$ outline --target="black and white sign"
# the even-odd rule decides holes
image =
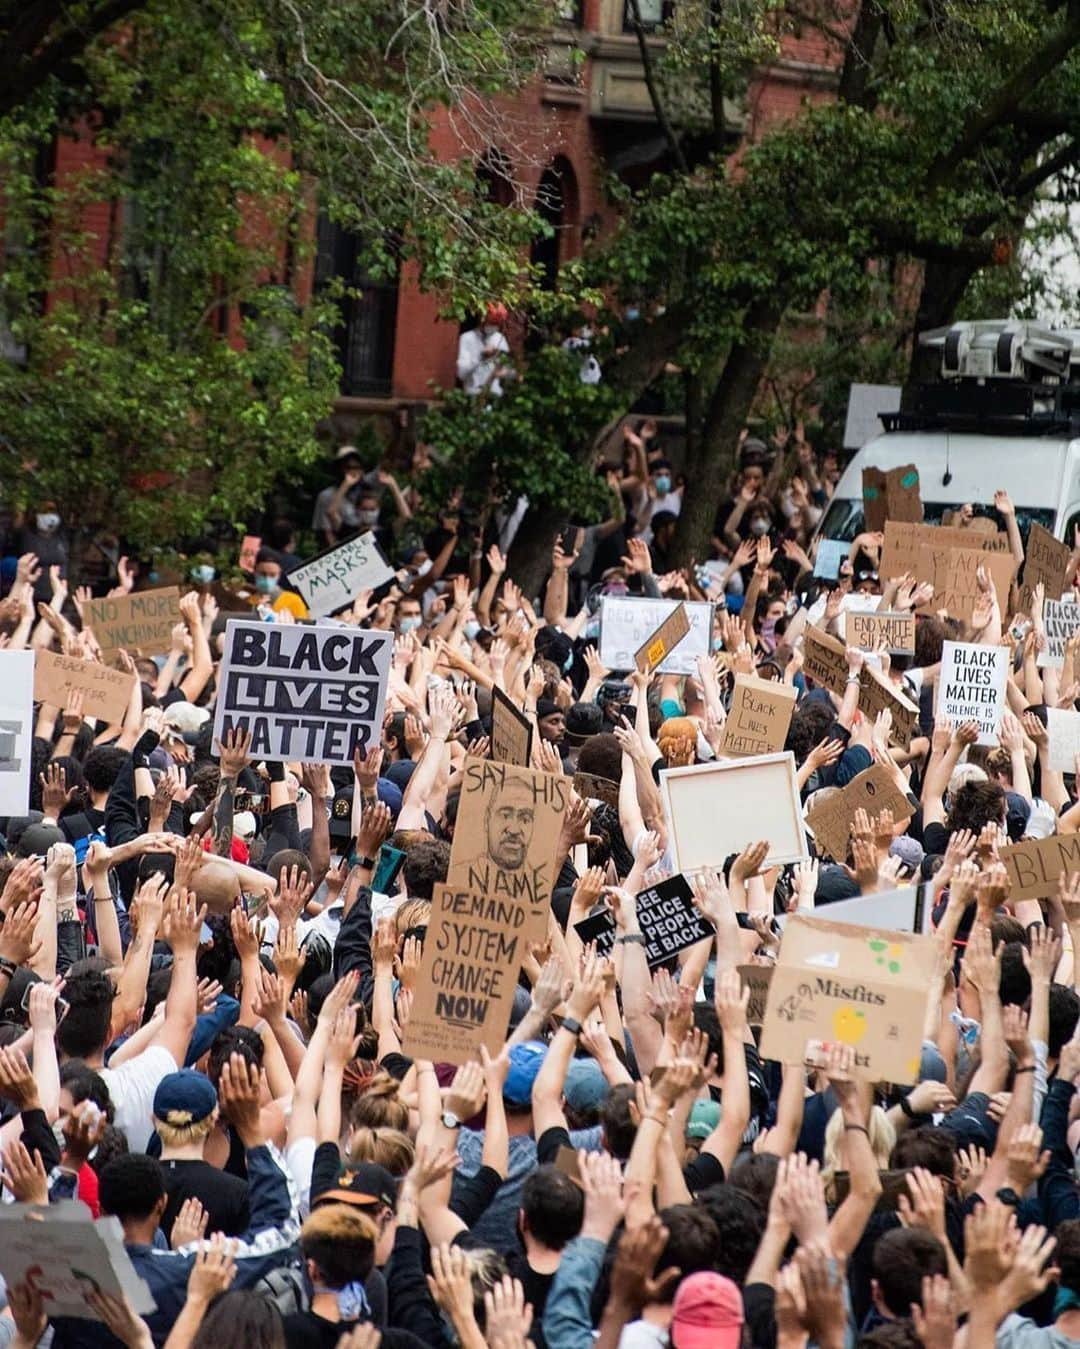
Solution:
[[[714,935],[715,929],[694,907],[691,887],[683,875],[679,874],[637,894],[637,912],[640,929],[646,940],[646,957],[650,969],[663,964],[685,949]],[[594,912],[574,926],[583,942],[596,942],[598,955],[610,956],[616,936],[614,920],[607,908]]]
[[[1044,600],[1043,615],[1048,647],[1037,655],[1037,666],[1061,669],[1064,665],[1065,646],[1069,638],[1080,629],[1080,603],[1072,600]]]
[[[374,534],[369,532],[333,548],[288,572],[288,579],[305,601],[313,617],[329,615],[352,603],[362,590],[378,588],[393,578],[394,572],[379,548]]]
[[[215,739],[220,740],[234,727],[252,732],[252,756],[256,760],[313,762],[351,766],[355,750],[379,743],[393,646],[393,634],[339,626],[274,625],[251,621],[231,621],[227,624],[214,730]]]
[[[637,597],[605,596],[601,601],[600,660],[609,670],[628,671],[636,669],[636,653],[683,601]],[[690,631],[657,667],[662,674],[695,675],[697,655],[710,655],[712,648],[713,604],[700,602],[686,602],[686,613],[690,623]]]
[[[31,745],[34,725],[33,706],[34,653],[30,651],[1,651],[0,656],[0,815],[24,815],[29,807],[31,762]]]
[[[978,745],[998,745],[997,731],[1006,707],[1006,686],[1008,671],[1009,652],[1006,647],[944,641],[938,687],[938,715],[945,718],[953,728],[967,721],[976,721],[979,727]]]

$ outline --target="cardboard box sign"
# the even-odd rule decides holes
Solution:
[[[618,809],[619,783],[590,773],[579,771],[574,773],[573,780],[574,790],[584,799],[597,800]]]
[[[670,826],[669,841],[679,870],[685,874],[708,867],[720,868],[729,855],[740,852],[750,843],[766,838],[770,843],[766,866],[797,860],[808,855],[793,757],[789,752],[661,771],[661,792]]]
[[[892,738],[900,746],[908,748],[918,726],[919,708],[875,668],[864,664],[860,676],[859,711],[872,720],[883,710],[889,710],[893,716]],[[849,670],[844,643],[815,626],[809,626],[804,635],[804,674],[814,679],[816,683],[842,697],[846,690]]]
[[[862,481],[864,528],[871,533],[883,531],[887,520],[913,523],[922,521],[923,516],[918,469],[913,463],[886,471],[871,467],[863,468]]]
[[[932,610],[944,609],[953,617],[970,623],[980,595],[976,570],[982,565],[988,569],[1002,615],[1009,613],[1009,593],[1016,566],[1015,560],[1010,553],[994,552],[987,554],[976,548],[935,548],[931,550],[931,581],[934,587],[934,596],[927,607]]]
[[[769,991],[775,967],[771,964],[747,964],[737,966],[743,985],[750,988],[750,997],[747,1009],[747,1021],[750,1026],[756,1028],[763,1024]]]
[[[761,1057],[784,1063],[803,1063],[809,1041],[839,1042],[855,1049],[855,1074],[866,1080],[909,1084],[918,1080],[924,1019],[935,966],[934,941],[931,937],[873,927],[855,926],[797,914],[789,916],[768,995],[760,1046]]]
[[[849,612],[846,617],[846,638],[851,645],[865,651],[874,651],[883,641],[889,655],[914,653],[915,628],[916,622],[913,612],[879,611],[873,612]]]
[[[1033,522],[1030,527],[1025,549],[1025,558],[1020,589],[1020,607],[1026,613],[1030,608],[1035,587],[1040,581],[1044,587],[1044,599],[1059,600],[1062,594],[1071,554],[1068,544],[1058,540],[1039,523]]]
[[[884,765],[874,764],[854,778],[844,787],[819,802],[815,800],[806,816],[806,822],[813,834],[820,853],[830,855],[838,862],[844,862],[847,856],[851,832],[856,812],[863,808],[871,817],[888,808],[897,821],[910,819],[913,808]]]
[[[145,655],[166,654],[170,650],[172,628],[182,620],[179,608],[180,593],[177,586],[136,592],[127,595],[91,600],[87,603],[84,624],[91,629],[104,655],[109,655],[122,648],[133,654],[139,650]]]
[[[362,590],[374,590],[393,579],[395,573],[379,549],[374,533],[369,532],[332,548],[288,572],[288,579],[304,600],[314,618],[329,615],[351,604]]]
[[[712,646],[713,603],[707,602],[690,602],[642,597],[605,596],[601,601],[599,651],[601,662],[611,671],[629,671],[635,669],[637,653],[678,608],[684,607],[691,629],[656,667],[663,674],[695,675],[697,655],[711,656]]]
[[[1048,899],[1057,894],[1059,879],[1062,873],[1080,870],[1080,834],[1053,835],[1044,839],[1032,839],[1000,849],[1000,859],[1006,866],[1010,883],[1009,897],[1010,903],[1028,899]]]
[[[1047,639],[1047,650],[1038,653],[1037,662],[1038,667],[1062,669],[1064,665],[1065,650],[1068,640],[1080,627],[1080,602],[1069,600],[1045,600],[1043,616]]]
[[[532,722],[497,685],[493,688],[492,715],[491,757],[495,761],[526,767],[530,765],[533,729]]]
[[[107,724],[123,723],[137,676],[98,663],[45,650],[37,650],[35,659],[34,680],[34,700],[54,705],[62,710],[68,706],[73,693],[82,692],[84,701],[84,714],[95,717]]]
[[[635,654],[635,665],[638,670],[650,674],[657,669],[690,632],[690,623],[685,602],[681,602],[663,621],[655,631],[644,641]]]
[[[978,745],[998,745],[998,729],[1007,706],[1006,689],[1010,659],[1009,649],[1000,646],[944,641],[940,671],[936,689],[936,715],[945,719],[953,728],[967,721],[975,721],[979,727]]]
[[[751,756],[781,751],[785,744],[797,696],[794,688],[784,683],[767,680],[752,675],[740,674],[736,676],[731,705],[725,724],[721,754],[733,756]]]
[[[650,969],[663,965],[685,949],[715,935],[714,926],[700,915],[693,903],[691,887],[683,875],[676,875],[637,894],[637,915],[642,934],[646,937],[646,957]],[[602,908],[574,925],[583,942],[596,941],[598,954],[607,957],[613,952],[616,932],[614,920],[609,909]]]
[[[1007,553],[1009,549],[1008,538],[1001,530],[987,533],[971,528],[887,521],[884,528],[884,540],[879,571],[883,583],[910,573],[919,582],[933,582],[932,551],[953,548],[965,548]]]
[[[932,904],[932,884],[919,884],[900,889],[831,902],[817,910],[820,916],[827,917],[828,921],[861,926],[878,926],[891,930],[920,933],[928,933],[931,928]],[[776,921],[782,930],[794,914],[777,915]]]

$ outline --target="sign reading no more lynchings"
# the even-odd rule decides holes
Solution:
[[[252,755],[255,759],[351,765],[355,751],[379,743],[393,646],[393,635],[333,626],[270,625],[251,621],[231,621],[227,625],[214,730],[217,741],[235,727],[252,733]]]
[[[87,603],[84,622],[92,631],[103,653],[110,654],[121,648],[133,653],[139,651],[146,655],[167,653],[170,649],[172,628],[182,620],[179,608],[179,590],[176,586],[92,600]]]

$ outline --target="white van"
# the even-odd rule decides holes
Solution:
[[[863,528],[862,471],[866,466],[885,470],[913,463],[918,467],[925,522],[941,523],[943,514],[967,503],[1005,527],[993,504],[994,491],[1004,489],[1012,499],[1023,536],[1036,521],[1071,545],[1080,519],[1080,332],[1051,332],[1027,323],[992,322],[956,324],[921,336],[922,344],[942,348],[942,380],[916,388],[903,411],[883,417],[888,428],[858,451],[842,475],[817,533],[822,537],[852,541]]]

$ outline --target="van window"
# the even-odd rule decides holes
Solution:
[[[1080,510],[1073,512],[1066,524],[1064,534],[1064,541],[1071,547],[1075,547],[1076,532],[1080,527]]]
[[[862,502],[850,499],[842,500],[834,499],[830,504],[819,531],[821,537],[852,542],[864,528]],[[1016,513],[1021,535],[1025,542],[1032,523],[1037,522],[1053,533],[1055,510],[1049,508],[1017,506]],[[945,513],[955,510],[955,503],[924,502],[924,521],[929,524],[940,524]],[[991,518],[999,529],[1005,529],[1004,518],[991,506],[976,505],[974,514]],[[1071,517],[1066,533],[1066,540],[1071,539],[1073,525],[1080,525],[1080,510]]]

